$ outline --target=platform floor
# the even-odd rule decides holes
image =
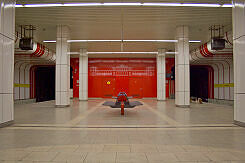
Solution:
[[[15,123],[11,126],[0,129],[0,163],[5,162],[11,163],[14,162],[24,163],[35,162],[43,162],[54,163],[63,162],[74,163],[78,162],[91,163],[170,163],[183,162],[188,163],[207,162],[230,163],[245,163],[245,128],[243,128],[233,125],[233,107],[229,106],[210,104],[191,104],[191,108],[176,108],[173,100],[162,102],[150,99],[140,100],[144,105],[131,109],[126,109],[124,117],[120,115],[120,109],[114,109],[101,105],[105,100],[90,100],[87,102],[75,100],[71,100],[71,106],[66,108],[55,108],[53,101],[29,104],[15,104]]]

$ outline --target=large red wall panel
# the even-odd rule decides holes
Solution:
[[[88,76],[88,97],[98,97],[109,98],[116,95],[121,91],[125,92],[129,95],[137,98],[148,97],[156,97],[156,59],[120,59],[116,58],[106,59],[93,59],[89,59],[89,63],[88,67],[89,69]]]
[[[132,59],[124,58],[89,58],[88,62],[88,97],[95,97],[110,98],[117,95],[120,91],[127,92],[128,96],[132,96],[136,98],[151,97],[157,97],[157,78],[156,59],[154,58],[149,59],[143,58]],[[166,71],[168,74],[170,70],[171,72],[171,67],[174,66],[174,59],[166,59]],[[73,58],[71,61],[71,65],[73,68],[73,70],[78,70],[79,63],[77,65],[78,59]],[[73,83],[76,84],[76,79],[78,79],[78,72],[73,72]],[[80,90],[76,85],[73,85],[74,97],[78,96],[75,89]],[[168,98],[168,89],[166,92]],[[168,86],[166,83],[166,89]]]

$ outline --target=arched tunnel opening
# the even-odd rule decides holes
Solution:
[[[207,67],[203,66],[191,66],[190,69],[190,93],[191,97],[201,98],[203,101],[207,102],[209,97],[208,98],[209,92],[209,71]]]
[[[49,66],[47,67],[37,67],[35,73],[36,89],[36,102],[39,102],[53,100],[55,99],[55,66]]]

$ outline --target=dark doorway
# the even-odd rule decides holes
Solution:
[[[40,102],[44,101],[53,100],[55,99],[55,67],[53,66],[51,67],[40,67],[36,68],[35,74],[36,88],[36,102]]]
[[[191,97],[194,97],[201,98],[205,101],[207,101],[208,97],[208,69],[205,67],[195,66],[191,66],[190,73],[190,93]]]
[[[73,73],[73,69],[74,68],[70,67],[70,89],[73,89],[73,77],[74,79]]]

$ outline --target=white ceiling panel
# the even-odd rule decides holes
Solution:
[[[231,8],[216,8],[194,7],[118,7],[108,7],[58,7],[36,8],[16,8],[16,25],[27,24],[31,24],[37,27],[37,31],[35,33],[35,38],[39,41],[56,39],[56,25],[59,24],[69,25],[71,32],[71,39],[82,39],[86,40],[93,39],[122,39],[122,30],[123,32],[123,39],[148,39],[152,40],[163,39],[174,39],[176,26],[181,25],[188,25],[190,28],[190,40],[200,40],[204,42],[208,41],[210,37],[208,28],[215,24],[224,25],[226,31],[231,30],[232,25]],[[105,42],[101,43],[94,42],[92,43],[71,43],[71,51],[78,51],[82,47],[88,48],[88,51],[120,51],[121,47],[120,43]],[[174,43],[133,43],[124,43],[123,50],[126,51],[157,51],[158,48],[165,48],[168,50],[174,51]],[[90,1],[80,1],[64,0],[60,1],[56,0],[17,0],[17,4],[44,3],[52,3],[93,2],[102,2],[94,0]],[[176,1],[168,0],[158,1],[159,2],[172,2],[195,3],[230,3],[230,0],[197,0],[182,0]],[[191,49],[197,48],[201,44],[191,44]],[[123,2],[118,0],[102,0],[105,2]],[[55,44],[47,44],[51,49],[55,50]],[[154,2],[150,0],[144,1],[126,1],[129,2]]]

